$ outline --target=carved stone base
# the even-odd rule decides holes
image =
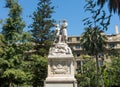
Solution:
[[[48,59],[48,75],[45,81],[45,87],[77,87],[76,80],[74,76],[74,58],[71,50],[66,43],[57,43],[52,47],[51,47],[49,52]]]
[[[62,55],[58,56],[49,56],[48,59],[48,76],[45,81],[45,87],[77,87],[76,80],[74,76],[74,70],[75,72],[74,67],[74,57],[71,55],[69,55],[65,56]]]
[[[75,79],[73,78],[63,78],[59,77],[57,78],[47,78],[45,82],[45,87],[77,87],[77,83]]]
[[[60,57],[49,57],[48,60],[48,77],[73,77],[74,75],[74,62],[73,57],[69,57],[69,58],[66,56],[67,57],[63,56],[65,57],[61,56],[63,57],[58,56]]]

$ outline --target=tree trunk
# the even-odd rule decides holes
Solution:
[[[97,81],[96,79],[97,83],[97,87],[99,87],[98,84],[100,83],[98,83],[100,71],[98,58],[98,55],[96,53],[95,57],[96,55],[96,63],[97,75]]]
[[[10,81],[9,86],[10,87],[12,87],[12,83]]]
[[[98,86],[99,82],[98,81],[104,78],[102,76],[101,74],[99,62],[98,57],[98,55],[96,55],[96,63],[97,75],[97,87],[99,87],[99,85]],[[104,87],[104,83],[103,81],[102,86],[100,86],[100,87]]]
[[[9,83],[9,87],[14,87],[12,80],[10,80]]]

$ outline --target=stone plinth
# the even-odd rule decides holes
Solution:
[[[77,87],[76,83],[74,82],[76,81],[53,81],[49,82],[51,81],[46,81],[45,87]]]
[[[48,76],[45,81],[45,87],[77,87],[76,83],[76,79],[74,77],[74,57],[73,57],[71,49],[70,49],[66,43],[59,43],[55,44],[52,48],[51,46],[48,57]]]

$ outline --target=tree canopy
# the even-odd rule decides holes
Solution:
[[[120,17],[120,1],[118,0],[97,0],[98,6],[99,4],[102,8],[106,2],[107,4],[108,2],[109,11],[112,12],[117,13]]]

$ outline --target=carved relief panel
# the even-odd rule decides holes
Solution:
[[[64,60],[65,61],[61,60],[55,60],[50,62],[51,72],[52,75],[64,75],[72,73],[71,72],[71,66],[70,68],[71,64],[71,61],[67,60],[66,61]]]

